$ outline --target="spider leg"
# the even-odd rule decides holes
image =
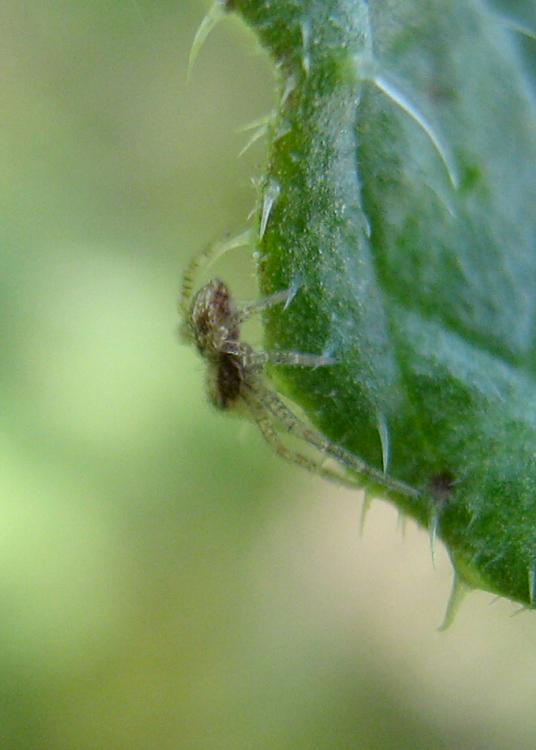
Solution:
[[[313,368],[337,364],[336,360],[332,356],[288,351],[264,352],[255,352],[251,351],[248,356],[247,362],[253,369],[262,370],[267,364],[308,367]],[[282,290],[263,298],[242,306],[232,317],[232,323],[238,326],[253,316],[284,302],[285,308],[290,305],[298,290],[298,286],[294,285],[288,289]]]
[[[350,470],[367,477],[380,485],[386,486],[392,491],[415,497],[420,495],[415,489],[403,482],[387,477],[382,471],[371,466],[341,446],[330,441],[298,418],[294,414],[278,396],[260,383],[255,383],[252,387],[259,404],[274,417],[292,434],[313,446],[323,453],[333,458]]]
[[[337,364],[337,359],[324,355],[287,351],[274,351],[272,352],[254,352],[252,359],[252,364],[260,369],[268,364],[317,368],[317,367],[330,366]]]
[[[287,289],[279,291],[255,301],[243,305],[233,316],[232,320],[233,324],[239,325],[255,315],[284,302],[285,309],[290,305],[297,292],[297,287],[293,286]]]
[[[259,403],[253,393],[243,395],[250,413],[264,438],[278,456],[289,462],[297,465],[323,478],[348,488],[355,489],[359,486],[357,481],[353,481],[336,471],[328,468],[298,452],[287,447],[282,441],[273,425],[272,420],[266,411],[263,405]]]
[[[315,368],[337,364],[337,360],[329,356],[295,352],[266,352],[253,350],[250,346],[239,341],[226,341],[222,347],[225,353],[235,355],[239,357],[248,371],[261,372],[267,364],[307,367]]]
[[[185,319],[188,317],[194,289],[196,287],[198,276],[220,257],[231,250],[251,244],[254,238],[254,234],[253,230],[249,229],[240,234],[227,240],[210,244],[205,250],[193,257],[183,274],[183,278],[180,299],[180,309]]]

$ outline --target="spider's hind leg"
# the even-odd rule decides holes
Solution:
[[[288,448],[283,442],[273,424],[271,416],[252,394],[244,397],[250,413],[264,438],[278,456],[289,462],[297,465],[323,478],[348,488],[355,489],[359,487],[359,483],[354,481],[333,469],[326,467],[320,462],[308,457],[297,451]]]
[[[253,389],[257,403],[262,411],[271,415],[277,421],[291,434],[311,445],[324,454],[334,459],[345,469],[367,478],[373,482],[394,492],[414,497],[418,496],[419,492],[412,487],[401,481],[389,477],[380,470],[368,464],[363,460],[343,447],[329,440],[294,414],[277,394],[267,388],[261,383],[256,383]],[[357,479],[353,486],[360,484]]]

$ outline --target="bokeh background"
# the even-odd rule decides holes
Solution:
[[[176,297],[187,260],[209,241],[243,229],[255,201],[254,179],[262,173],[266,145],[261,141],[239,159],[247,135],[237,129],[269,111],[273,101],[272,67],[238,19],[227,19],[213,32],[186,84],[187,52],[207,6],[200,0],[91,0],[3,0],[0,6],[1,314],[0,425],[0,748],[40,749],[322,750],[534,748],[536,740],[536,627],[531,613],[512,617],[517,607],[479,592],[469,596],[450,631],[438,633],[451,583],[450,565],[443,549],[433,569],[427,534],[409,522],[403,536],[395,509],[375,502],[360,538],[361,493],[342,491],[276,460],[252,427],[212,411],[205,400],[202,362],[177,340]],[[219,270],[245,297],[255,293],[252,261],[245,250],[220,262]]]

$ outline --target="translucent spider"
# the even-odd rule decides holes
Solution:
[[[253,419],[263,436],[279,456],[325,478],[354,488],[366,480],[400,494],[416,496],[418,492],[404,483],[389,477],[381,471],[371,466],[341,446],[331,441],[297,416],[276,391],[266,383],[265,370],[267,364],[303,367],[317,367],[335,365],[335,360],[327,356],[295,352],[268,352],[255,350],[241,338],[241,325],[254,315],[280,304],[289,305],[296,293],[295,289],[283,290],[252,303],[238,307],[227,284],[216,277],[194,292],[198,276],[215,258],[232,248],[247,244],[251,233],[245,233],[234,240],[213,246],[192,260],[184,275],[180,303],[182,318],[182,333],[187,342],[194,344],[207,366],[209,401],[219,409],[241,411]],[[287,446],[281,437],[282,430],[311,446],[321,455],[315,458],[307,456]],[[334,459],[341,469],[337,470],[323,465],[326,458]]]

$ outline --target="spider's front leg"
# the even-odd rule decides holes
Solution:
[[[254,350],[252,347],[239,341],[226,341],[223,349],[226,353],[236,356],[240,359],[246,371],[259,373],[265,370],[266,366],[270,364],[274,365],[304,367],[315,368],[334,365],[338,363],[333,357],[308,353],[276,351],[270,352]]]
[[[198,282],[199,278],[216,260],[228,252],[232,250],[252,244],[254,237],[253,231],[249,229],[240,234],[229,239],[210,244],[206,249],[192,258],[183,275],[182,285],[179,304],[180,310],[184,319],[188,318],[194,290]]]
[[[259,371],[263,370],[268,364],[290,366],[317,368],[337,364],[336,359],[325,354],[317,354],[288,351],[274,351],[270,352],[256,351],[247,346],[247,357],[245,361],[246,367]],[[232,315],[232,323],[237,326],[248,320],[253,316],[280,304],[284,304],[285,309],[290,305],[299,288],[295,285],[287,289],[279,291],[273,294],[242,306]],[[237,343],[233,350],[227,348],[228,352],[240,355],[240,349],[242,345]]]
[[[235,313],[233,317],[233,322],[238,325],[248,320],[252,317],[280,304],[284,304],[284,310],[291,304],[298,290],[298,286],[293,286],[287,289],[279,291],[267,296],[254,301],[241,305]]]

